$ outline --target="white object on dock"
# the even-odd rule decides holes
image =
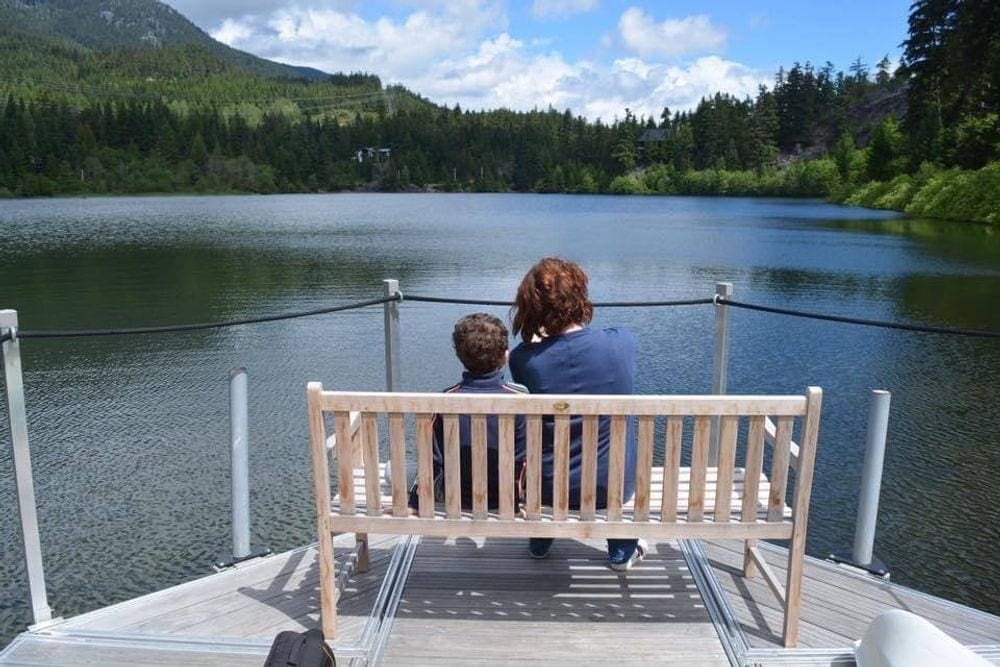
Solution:
[[[943,665],[955,667],[989,667],[991,663],[954,639],[923,618],[907,611],[897,609],[882,613],[872,621],[862,640],[855,643],[855,657],[858,667],[937,667]]]

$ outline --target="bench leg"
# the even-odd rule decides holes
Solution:
[[[320,578],[320,594],[321,602],[320,617],[323,634],[326,640],[331,640],[335,637],[337,617],[337,603],[338,593],[337,588],[332,533],[325,531],[319,537],[319,551],[318,555]]]
[[[367,533],[355,533],[355,539],[358,547],[358,552],[356,570],[359,573],[367,572],[370,566],[369,551],[369,542]]]
[[[805,530],[793,530],[793,535],[788,548],[788,554],[787,575],[785,591],[785,614],[783,630],[783,643],[785,647],[793,647],[797,645],[804,564],[805,536]]]
[[[744,546],[744,553],[743,576],[746,578],[753,578],[757,573],[757,568],[756,564],[751,556],[750,550],[756,546],[757,540],[755,539],[746,539]]]

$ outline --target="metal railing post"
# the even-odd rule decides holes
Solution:
[[[729,359],[729,311],[728,307],[717,302],[714,307],[715,315],[714,349],[711,393],[721,395],[727,392],[728,369]],[[711,432],[708,461],[708,466],[716,466],[718,462],[720,421],[718,417],[712,417],[711,422]],[[731,298],[733,291],[733,284],[729,282],[717,282],[715,288],[715,297]]]
[[[871,565],[873,557],[873,551],[887,434],[891,393],[885,390],[874,390],[871,395],[866,433],[866,442],[858,510],[853,548],[853,555],[855,562],[863,566]]]
[[[229,375],[230,415],[231,490],[232,512],[232,552],[222,554],[216,559],[215,567],[221,569],[251,558],[266,555],[271,552],[268,547],[251,545],[250,538],[249,455],[248,403],[248,376],[245,368],[239,367],[231,370]]]
[[[840,553],[831,555],[832,560],[845,563],[864,570],[881,577],[888,578],[889,572],[888,566],[874,555],[873,551],[887,434],[891,393],[885,390],[872,390],[870,399],[865,441],[865,449],[853,546],[850,555]]]
[[[386,371],[386,383],[387,391],[397,391],[400,385],[400,351],[399,328],[399,301],[389,301],[384,304],[385,367]],[[400,294],[399,283],[397,279],[384,279],[383,284],[384,296],[388,298]]]
[[[35,626],[52,620],[52,614],[48,602],[43,567],[29,448],[22,371],[19,344],[17,336],[18,319],[16,310],[0,310],[0,334],[11,333],[11,338],[0,345],[3,357],[5,389],[7,398],[14,476],[33,619]]]
[[[248,399],[247,374],[245,368],[235,368],[230,371],[230,420],[232,509],[233,549],[233,557],[238,560],[246,558],[250,552],[250,543],[248,433]]]

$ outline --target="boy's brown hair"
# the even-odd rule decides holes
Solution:
[[[456,355],[468,371],[477,375],[486,375],[499,369],[505,364],[508,345],[508,330],[500,319],[486,313],[476,313],[464,317],[456,323],[452,337]]]

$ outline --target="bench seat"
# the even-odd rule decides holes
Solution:
[[[739,521],[742,513],[746,472],[743,467],[735,467],[734,471],[730,505],[731,510],[730,521]],[[691,476],[691,467],[680,467],[679,472],[679,485],[677,497],[677,517],[684,520],[687,515]],[[365,468],[353,468],[353,482],[357,513],[370,516],[367,512]],[[386,480],[387,464],[381,463],[379,467],[381,484],[380,508],[384,516],[390,516],[393,503],[390,484]],[[757,496],[757,515],[763,521],[767,516],[770,485],[767,477],[762,472],[759,476]],[[714,506],[717,487],[718,467],[706,467],[705,506]],[[653,466],[651,478],[653,489],[650,500],[651,507],[660,508],[662,483],[664,468],[660,466]],[[623,520],[628,521],[634,516],[634,496],[622,506]],[[441,519],[446,518],[443,503],[438,503],[435,510],[435,517]],[[542,520],[552,520],[551,507],[542,507]],[[340,493],[334,495],[331,505],[334,512],[340,508]],[[789,520],[792,515],[792,508],[784,503],[783,516]],[[651,509],[650,520],[658,521],[661,513]],[[471,518],[471,512],[465,511],[462,517]],[[489,512],[490,518],[499,518],[495,512]],[[598,516],[602,516],[602,510],[597,510]]]

